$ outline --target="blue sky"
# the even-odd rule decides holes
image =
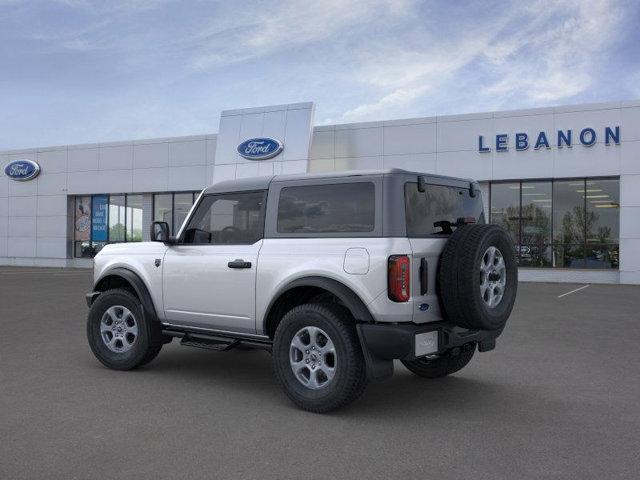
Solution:
[[[305,101],[316,101],[315,124],[340,123],[640,98],[640,2],[634,1],[414,1],[410,0],[314,1],[178,1],[166,0],[112,1],[64,0],[34,1],[0,0],[0,149],[210,133],[218,130],[219,112],[224,109]]]

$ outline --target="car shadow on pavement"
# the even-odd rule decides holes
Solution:
[[[485,418],[500,417],[500,409],[496,409],[496,404],[508,409],[518,409],[518,405],[531,401],[536,392],[524,386],[498,383],[494,377],[484,380],[476,376],[477,372],[460,372],[449,377],[438,379],[423,379],[412,374],[396,361],[394,377],[384,380],[370,382],[362,397],[352,404],[329,414],[338,417],[346,415],[363,419],[384,417],[390,419],[418,413],[422,416],[450,416],[454,411],[458,418],[468,414],[471,419],[481,413]],[[170,386],[178,377],[182,389],[194,388],[198,390],[210,388],[213,394],[224,390],[231,395],[258,397],[261,404],[272,404],[273,408],[289,408],[297,410],[281,391],[273,374],[270,354],[263,351],[211,352],[195,349],[186,349],[172,345],[150,364],[133,372]]]

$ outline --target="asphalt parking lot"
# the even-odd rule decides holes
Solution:
[[[448,379],[430,380],[417,378],[398,364],[394,378],[370,385],[363,398],[347,408],[324,416],[298,411],[278,388],[272,376],[269,353],[258,351],[212,352],[169,344],[150,365],[132,372],[115,372],[102,367],[90,352],[85,339],[86,306],[82,295],[92,287],[89,271],[0,267],[0,479],[231,478],[283,479],[288,478],[447,479],[638,478],[640,435],[640,287],[594,285],[558,299],[557,297],[582,285],[521,283],[515,311],[495,351],[477,355],[468,367]]]

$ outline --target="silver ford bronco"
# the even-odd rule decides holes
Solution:
[[[274,373],[287,395],[299,408],[322,413],[347,404],[362,394],[369,380],[391,376],[396,359],[419,377],[434,378],[452,374],[467,365],[475,353],[492,350],[512,310],[517,291],[517,269],[513,241],[501,227],[486,224],[479,186],[475,181],[397,170],[261,177],[220,182],[202,191],[176,236],[170,236],[167,223],[153,222],[150,242],[109,244],[95,257],[93,291],[88,295],[87,337],[93,353],[107,368],[130,370],[154,360],[164,345],[176,337],[184,345],[224,351],[240,346],[266,349],[272,354]]]

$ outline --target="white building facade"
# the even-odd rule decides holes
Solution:
[[[226,111],[221,114],[218,134],[54,147],[0,152],[0,265],[91,267],[91,257],[107,243],[146,240],[152,220],[166,220],[176,232],[200,190],[219,180],[263,175],[391,168],[473,178],[481,183],[488,220],[502,225],[512,234],[519,258],[521,280],[640,284],[640,100],[610,103],[347,124],[314,126],[314,103],[304,103]],[[275,156],[260,160],[243,158],[238,146],[251,140],[270,141],[283,147]]]

